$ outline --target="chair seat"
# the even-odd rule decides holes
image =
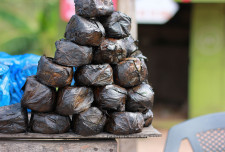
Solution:
[[[174,126],[169,130],[164,152],[178,152],[180,145],[181,141],[184,139],[188,139],[191,145],[194,152],[225,152],[225,112],[220,112],[222,113],[218,113],[210,114],[191,119]]]

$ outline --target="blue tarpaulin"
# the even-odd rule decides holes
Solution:
[[[0,106],[12,104],[20,102],[23,92],[21,89],[25,83],[27,77],[33,75],[35,75],[37,71],[37,67],[40,56],[34,55],[33,54],[15,55],[13,56],[3,52],[0,52]]]
[[[9,78],[10,74],[9,67],[4,65],[0,64],[0,106],[2,106],[9,105],[10,103],[10,94],[9,90],[10,92],[9,85]]]

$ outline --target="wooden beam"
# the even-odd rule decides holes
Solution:
[[[8,134],[4,134],[0,133],[0,152],[10,151],[15,152],[13,151],[20,152],[28,152],[36,150],[38,152],[58,151],[62,152],[75,151],[84,151],[90,152],[94,151],[103,152],[116,152],[117,143],[114,138],[117,138],[119,143],[118,149],[122,151],[136,152],[137,149],[136,144],[136,138],[159,137],[163,135],[151,126],[149,127],[143,128],[143,132],[129,135],[115,135],[107,133],[102,133],[97,135],[89,136],[84,136],[78,135],[72,132],[61,134],[48,134],[30,133]],[[119,140],[121,138],[127,138],[125,139]],[[129,140],[128,138],[133,138]]]
[[[210,113],[225,111],[225,4],[194,4],[193,8],[191,32],[190,58],[189,75],[189,100],[190,104],[189,109],[189,116],[194,117]]]
[[[136,36],[138,35],[137,30],[136,14],[135,9],[135,0],[118,0],[118,11],[122,12],[126,14],[131,17],[132,21],[132,25],[131,34],[134,38],[135,39],[139,38]]]
[[[96,135],[88,136],[83,136],[76,134],[72,132],[65,133],[61,134],[49,134],[31,133],[26,133],[10,134],[6,134],[0,133],[0,139],[38,139],[63,139],[67,140],[82,139],[110,139],[129,138],[138,138],[157,137],[161,137],[161,133],[156,130],[153,126],[151,126],[143,128],[142,132],[134,134],[126,135],[116,135],[108,133],[101,133]]]
[[[115,152],[117,151],[117,144],[116,140],[98,140],[78,141],[56,141],[28,140],[30,141],[22,140],[0,140],[0,151],[3,152],[67,152],[71,151],[76,152]]]

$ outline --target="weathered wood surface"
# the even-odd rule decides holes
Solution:
[[[72,141],[47,141],[39,140],[41,141],[36,140],[32,141],[33,140],[26,141],[28,140],[10,140],[6,141],[0,140],[0,152],[116,152],[117,150],[117,144],[116,140],[107,140],[101,141],[103,140],[98,140]]]
[[[161,137],[161,133],[151,126],[150,127],[144,128],[142,132],[140,133],[128,135],[115,135],[107,133],[102,133],[97,135],[91,136],[81,136],[76,134],[72,132],[61,134],[48,134],[30,133],[10,134],[0,134],[0,138],[1,140],[6,139],[59,139],[63,140],[80,139],[111,139],[128,138],[139,138],[156,137]]]

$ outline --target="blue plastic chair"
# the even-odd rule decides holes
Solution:
[[[216,113],[202,116],[188,120],[173,127],[169,130],[164,152],[178,152],[180,145],[180,144],[183,139],[188,139],[191,145],[194,152],[225,152],[225,112],[220,112],[222,113]]]

